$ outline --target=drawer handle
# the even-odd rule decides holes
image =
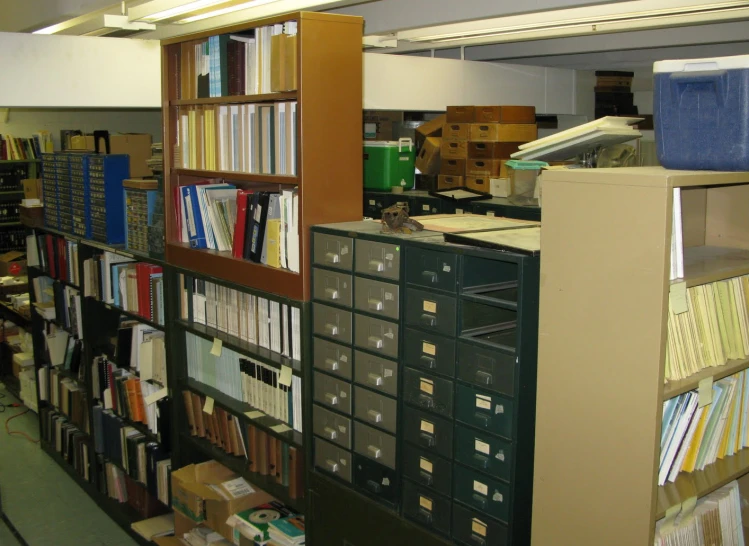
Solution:
[[[330,393],[325,393],[325,398],[329,405],[338,405],[338,398],[339,397],[334,394]]]
[[[382,375],[373,373],[369,373],[367,377],[367,382],[372,385],[375,386],[382,386],[383,384],[383,379]]]
[[[492,374],[480,370],[475,373],[476,382],[483,385],[492,385]]]
[[[379,459],[382,457],[382,453],[380,448],[376,446],[372,445],[367,446],[367,450],[371,457],[375,459]]]
[[[367,416],[370,421],[375,423],[379,423],[382,422],[382,413],[371,409],[367,411]]]
[[[368,343],[370,347],[377,349],[382,349],[384,344],[383,338],[375,336],[369,336],[368,339]]]
[[[420,435],[420,441],[422,445],[429,447],[434,447],[436,442],[436,440],[434,435],[421,432]]]
[[[383,272],[385,268],[384,267],[384,262],[379,260],[370,260],[368,263],[368,269],[371,271],[379,272]]]
[[[489,457],[486,456],[481,454],[475,453],[473,457],[479,467],[483,469],[487,469],[489,466]]]
[[[421,507],[420,506],[418,515],[420,520],[424,521],[426,523],[431,524],[432,522],[432,518],[433,516],[431,512]]]
[[[422,470],[421,472],[420,470],[420,476],[421,480],[424,485],[431,486],[433,483],[433,475],[430,473],[426,472]]]
[[[339,329],[337,325],[329,323],[326,323],[324,328],[327,335],[332,336],[338,336],[339,332]]]
[[[420,404],[421,405],[428,408],[433,408],[434,406],[434,401],[433,397],[426,394],[421,393],[419,396]]]
[[[421,275],[424,280],[432,284],[436,284],[438,281],[438,276],[436,272],[430,271],[422,271]]]
[[[339,363],[337,360],[330,358],[326,358],[325,361],[325,366],[328,370],[332,371],[336,371],[339,370]]]
[[[425,367],[429,369],[435,369],[436,367],[436,359],[433,357],[423,355],[419,357],[423,367]]]
[[[331,252],[329,252],[325,254],[325,261],[328,263],[336,264],[340,263],[340,255],[337,253]]]
[[[339,292],[337,289],[333,288],[327,288],[326,287],[325,292],[327,299],[334,300],[340,299],[339,298]]]
[[[486,509],[487,507],[487,497],[474,493],[472,496],[474,502],[478,504],[482,509]]]
[[[330,427],[326,427],[325,426],[324,431],[328,439],[333,440],[337,439],[337,432],[334,428]]]
[[[481,537],[474,533],[473,534],[472,532],[471,537],[474,542],[480,546],[485,546],[486,544],[486,540],[482,537]]]
[[[484,427],[488,428],[490,426],[491,422],[491,416],[486,414],[482,412],[476,411],[474,414],[474,418],[478,421],[482,423]]]
[[[423,313],[420,318],[422,323],[423,324],[431,327],[435,327],[437,323],[437,317],[434,315]]]
[[[367,489],[368,489],[374,493],[380,494],[379,493],[381,492],[382,488],[381,484],[373,480],[367,480],[366,485]]]
[[[325,463],[329,472],[334,473],[338,473],[339,469],[338,463],[337,462],[330,459],[326,459]]]
[[[382,311],[384,306],[382,300],[379,300],[371,298],[369,299],[368,300],[368,308],[373,311]]]

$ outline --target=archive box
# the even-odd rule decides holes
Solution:
[[[405,189],[413,189],[415,173],[415,148],[412,139],[405,138],[398,141],[365,141],[364,146],[364,187],[368,189],[387,190],[393,187],[401,187]]]

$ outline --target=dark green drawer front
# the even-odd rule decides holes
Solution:
[[[355,272],[365,274],[396,280],[400,278],[400,245],[368,240],[358,239],[356,243],[355,260]]]
[[[399,316],[399,286],[396,284],[368,279],[361,277],[356,277],[356,287],[354,300],[356,309],[389,318],[398,320]]]
[[[506,526],[489,518],[482,514],[453,502],[452,534],[453,538],[459,543],[465,546],[508,546],[508,530]]]
[[[398,483],[396,471],[371,460],[358,454],[354,453],[353,456],[354,467],[353,472],[353,480],[355,485],[363,491],[393,505],[397,505],[399,496]]]
[[[352,439],[351,420],[336,413],[328,410],[314,403],[313,408],[313,433],[344,448],[351,449],[352,445]]]
[[[348,482],[352,481],[352,457],[350,452],[340,447],[327,442],[319,438],[315,438],[315,466],[335,476]]]
[[[343,343],[350,344],[352,340],[352,312],[346,311],[318,303],[313,303],[313,329],[314,333],[337,341]]]
[[[512,439],[514,409],[512,401],[486,391],[482,391],[472,386],[456,383],[456,397],[454,407],[455,419],[494,434],[507,438]]]
[[[398,393],[398,362],[391,360],[379,357],[357,350],[355,353],[355,366],[354,381],[359,384],[385,393],[396,397]]]
[[[513,445],[508,442],[484,432],[477,431],[461,425],[456,425],[455,429],[456,441],[456,449],[455,460],[462,463],[507,481],[511,481],[513,464]]]
[[[352,352],[351,348],[315,337],[314,336],[313,341],[314,362],[313,360],[314,368],[351,380],[352,374]]]
[[[413,204],[410,211],[410,216],[420,216],[436,214],[443,212],[442,207],[442,200],[435,197],[420,197],[412,200]]]
[[[453,381],[406,367],[404,375],[403,397],[406,402],[420,408],[449,418],[453,417]]]
[[[352,394],[351,384],[339,378],[331,376],[318,372],[314,372],[314,382],[313,395],[314,401],[348,415],[351,415],[352,407],[351,392]]]
[[[406,276],[407,282],[430,288],[435,288],[455,292],[457,288],[457,255],[445,252],[420,248],[408,247],[406,261]]]
[[[314,268],[313,275],[313,298],[320,301],[328,302],[347,307],[352,307],[352,276],[346,273],[329,271],[329,270],[318,268]]]
[[[314,233],[314,252],[313,259],[315,263],[350,271],[353,264],[353,240],[352,238],[320,233]]]
[[[455,375],[455,341],[439,335],[408,328],[403,339],[405,350],[405,362],[408,366],[452,377]]]
[[[453,495],[455,499],[483,513],[505,522],[508,521],[510,499],[509,494],[509,486],[476,471],[456,464],[453,469],[454,481]]]
[[[418,448],[409,444],[405,444],[403,455],[403,467],[405,476],[422,486],[426,487],[446,496],[450,496],[452,489],[452,462],[431,453]]]
[[[399,327],[398,323],[377,319],[356,313],[355,318],[355,328],[354,341],[356,346],[388,357],[394,358],[398,358],[398,335]]]
[[[450,535],[451,513],[452,508],[450,499],[436,494],[432,491],[424,488],[405,480],[403,486],[403,512],[407,517],[432,530],[446,535]]]
[[[462,341],[458,342],[457,377],[463,381],[502,394],[514,396],[515,362],[515,355],[487,349]]]
[[[413,326],[437,333],[452,336],[456,335],[456,322],[457,308],[456,299],[453,297],[410,288],[406,292],[406,322],[408,326]]]
[[[414,409],[410,409],[405,412],[405,422],[404,433],[407,440],[417,445],[426,450],[451,459],[453,451],[452,445],[453,433],[453,422],[438,416]]]

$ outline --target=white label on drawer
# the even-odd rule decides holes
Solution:
[[[345,434],[347,430],[347,427],[342,425],[339,425],[338,427],[340,432],[343,434]]]
[[[349,251],[348,246],[343,246],[340,251],[341,256],[342,255],[344,255],[348,254]]]
[[[384,296],[386,301],[393,301],[394,299],[394,294],[390,292],[385,292]]]
[[[422,345],[422,352],[433,356],[436,354],[436,346],[427,342],[423,342]]]
[[[340,397],[343,398],[347,398],[347,393],[345,391],[341,391],[340,393]]]
[[[425,211],[429,211],[430,209],[429,205],[427,204],[423,204],[422,206],[422,210]]]
[[[504,412],[504,406],[500,404],[497,404],[495,408],[495,414],[503,414]]]
[[[382,481],[382,485],[387,487],[388,486],[390,485],[390,481],[389,478],[385,477],[384,477]]]
[[[423,457],[420,457],[420,469],[430,474],[433,472],[433,463],[427,459]]]
[[[384,374],[383,374],[385,378],[392,377],[393,375],[393,370],[391,369],[384,369]]]
[[[420,427],[421,430],[430,434],[434,433],[434,424],[425,420],[421,420]]]
[[[376,203],[377,202],[373,199],[369,200],[369,206],[374,206]]]
[[[488,496],[488,486],[478,481],[474,480],[473,485],[473,487],[474,491],[486,496]]]
[[[425,497],[420,495],[419,498],[419,503],[421,507],[428,511],[432,511],[433,501]]]
[[[501,450],[496,454],[495,458],[503,462],[505,461],[505,456],[503,450]]]
[[[456,214],[462,214],[464,213],[463,209],[457,208],[456,209]]]
[[[432,301],[424,301],[423,304],[423,309],[425,312],[432,313],[436,313],[437,311],[437,303]]]
[[[486,215],[489,216],[493,216],[491,217],[495,216],[495,215],[494,211],[487,211]]]
[[[442,270],[444,271],[442,272],[450,273],[451,271],[451,266],[447,264],[443,264]]]
[[[341,355],[339,358],[340,361],[346,363],[348,360],[347,355]]]
[[[491,399],[489,396],[481,395],[476,395],[476,408],[491,410]]]
[[[387,261],[391,261],[394,259],[394,255],[392,253],[389,253],[385,254],[385,260]]]
[[[434,389],[434,385],[432,380],[427,379],[423,378],[420,378],[420,390],[430,395],[433,395]]]
[[[493,493],[492,500],[495,502],[503,502],[503,496],[500,492],[495,490],[494,495]]]
[[[489,444],[478,439],[475,439],[475,451],[482,453],[486,455],[490,455],[490,446]]]
[[[473,533],[482,537],[486,537],[487,529],[486,524],[475,518],[473,518],[472,521],[471,529]]]
[[[341,458],[340,461],[340,462],[343,466],[347,466],[347,460],[345,458]]]

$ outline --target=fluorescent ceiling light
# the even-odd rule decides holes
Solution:
[[[152,0],[150,1],[128,9],[128,16],[131,21],[157,22],[177,18],[183,15],[203,9],[227,3],[231,0],[197,0],[185,2],[184,0]]]
[[[101,14],[96,14],[92,16],[83,16],[68,20],[33,32],[35,34],[51,34],[85,36],[102,36],[115,35],[122,37],[149,30],[154,30],[156,25],[138,22],[134,23],[129,21],[128,17],[123,15]]]
[[[246,1],[247,0],[239,2],[241,3],[232,2],[232,5],[213,10],[210,10],[190,16],[186,18],[175,21],[174,22],[178,24],[188,24],[209,18],[233,13],[241,10],[248,9],[280,1],[281,0],[256,0]]]

